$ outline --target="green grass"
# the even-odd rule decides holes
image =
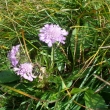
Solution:
[[[0,1],[0,76],[0,101],[0,110],[109,110],[110,108],[110,82],[109,84],[110,76],[110,1],[108,0],[58,0],[5,0]],[[20,79],[12,75],[12,69],[10,68],[10,64],[7,58],[7,54],[13,45],[19,44],[19,43],[26,47],[30,56],[31,61],[40,65],[39,67],[36,67],[37,71],[42,72],[42,67],[44,67],[45,71],[42,75],[40,80],[40,75],[32,82]],[[56,47],[50,48],[44,43],[40,41],[38,36],[40,28],[48,23],[59,24],[63,28],[67,30],[69,34],[66,38],[66,45],[60,45]],[[7,74],[6,71],[9,71],[9,78]],[[24,43],[23,37],[26,39]]]

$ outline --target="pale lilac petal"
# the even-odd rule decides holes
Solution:
[[[12,59],[12,62],[11,62],[14,67],[18,64],[19,61],[15,59]]]
[[[52,43],[50,41],[48,44],[49,47],[52,47]]]
[[[33,81],[33,78],[32,77],[27,75],[28,74],[24,74],[23,77],[28,80],[31,81]]]
[[[62,29],[59,25],[51,24],[45,24],[47,25],[43,25],[45,26],[41,28],[40,31],[39,37],[41,41],[42,41],[48,44],[48,45],[50,48],[53,44],[54,43],[56,42],[63,43],[64,45],[66,38],[64,37],[68,35],[68,32],[64,29]]]
[[[42,37],[41,35],[40,40],[45,41],[45,37]]]
[[[49,27],[49,24],[47,24],[45,25],[43,26],[47,28]]]
[[[62,31],[62,35],[67,36],[68,34],[68,32],[67,31],[63,29]]]
[[[19,68],[15,67],[13,69],[15,72],[19,70]]]
[[[16,67],[19,61],[18,60],[16,56],[19,51],[20,45],[15,45],[17,46],[13,46],[11,50],[8,54],[8,56],[7,54],[8,58],[10,61],[13,67]]]
[[[25,79],[30,80],[28,81],[33,81],[34,77],[35,78],[37,77],[32,74],[33,66],[31,63],[23,63],[25,64],[21,64],[20,63],[19,68],[14,68],[14,72],[15,71],[17,75],[19,75]]]

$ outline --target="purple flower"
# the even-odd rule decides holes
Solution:
[[[25,64],[20,64],[18,68],[16,67],[14,67],[14,71],[18,74],[16,75],[19,75],[24,78],[30,81],[32,81],[34,80],[32,79],[37,77],[32,74],[33,66],[31,63],[23,63]]]
[[[13,46],[11,50],[8,54],[8,57],[13,67],[17,67],[15,66],[17,65],[19,61],[16,56],[19,51],[20,45],[15,45],[17,46]]]
[[[51,47],[53,43],[57,42],[65,44],[65,42],[66,38],[63,36],[67,36],[68,34],[68,32],[64,29],[62,29],[59,25],[49,24],[45,24],[47,25],[43,25],[45,26],[40,29],[40,35],[39,33],[40,40],[48,44],[49,47]]]
[[[34,80],[32,79],[37,77],[32,74],[33,66],[31,63],[27,63],[19,64],[18,65],[19,61],[17,58],[17,55],[19,52],[20,45],[16,45],[15,47],[14,45],[8,54],[8,57],[13,67],[13,70],[17,73],[15,74],[19,75],[24,78],[30,81],[32,81]]]

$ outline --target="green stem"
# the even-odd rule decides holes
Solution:
[[[54,65],[54,46],[52,46],[51,53],[51,67],[55,66]]]

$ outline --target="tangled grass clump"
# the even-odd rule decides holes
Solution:
[[[110,99],[108,98],[110,95],[110,85],[109,81],[110,77],[110,50],[109,52],[110,44],[110,19],[110,2],[103,0],[98,1],[82,0],[83,1],[78,0],[72,1],[74,0],[34,0],[30,1],[30,0],[25,1],[19,0],[7,0],[3,1],[0,1],[0,40],[0,87],[1,85],[0,94],[0,109],[22,110],[26,109],[35,110],[76,110],[93,110],[97,109],[104,110],[110,109],[110,104],[109,106]],[[20,49],[18,55],[18,48],[12,47],[20,43]]]

